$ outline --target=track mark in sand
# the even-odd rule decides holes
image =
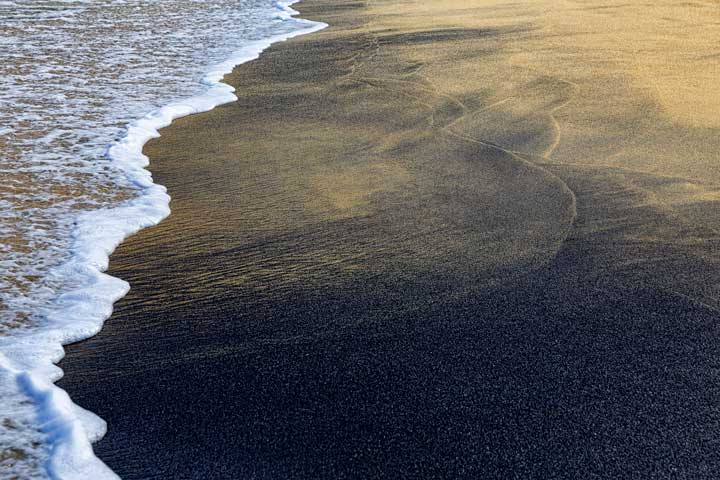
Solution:
[[[348,78],[352,77],[356,74],[357,70],[375,58],[380,50],[380,44],[376,35],[370,35],[371,37],[370,41],[365,44],[362,48],[370,47],[372,51],[366,58],[362,58],[361,60],[356,62],[356,60],[361,58],[366,52],[362,50],[348,59],[351,63],[349,68],[349,72],[341,77],[339,78]]]
[[[459,118],[465,117],[469,109],[463,102],[452,96],[441,92],[434,86],[429,86],[417,81],[406,80],[390,78],[368,77],[362,77],[356,80],[375,87],[382,88],[379,84],[386,83],[391,83],[403,85],[408,85],[414,87],[421,92],[428,93],[438,98],[442,98],[455,105],[462,110],[463,114]],[[421,98],[415,96],[408,92],[397,92],[415,98]],[[435,108],[426,102],[421,102],[425,105],[434,110]],[[457,117],[454,121],[453,122],[457,121]]]
[[[575,96],[575,93],[580,90],[580,86],[576,83],[562,78],[557,78],[557,80],[571,86],[573,90],[573,94],[568,96],[567,100],[561,104],[553,108],[548,112],[548,116],[551,120],[554,131],[554,139],[552,143],[541,155],[543,159],[549,159],[560,143],[562,135],[562,129],[555,115],[555,113],[566,106],[571,103]]]
[[[563,163],[547,162],[537,163],[545,168],[556,169],[585,169],[589,171],[603,171],[609,174],[620,176],[624,179],[623,187],[628,191],[634,191],[643,196],[648,203],[663,211],[666,216],[681,225],[696,227],[696,223],[681,212],[682,206],[702,201],[703,194],[716,192],[717,198],[720,199],[720,189],[712,185],[700,183],[696,180],[670,175],[631,169],[626,167],[606,164]],[[674,196],[661,188],[673,185],[680,187],[685,186],[691,186],[698,189],[699,191],[686,197],[681,190],[676,190],[678,196]],[[709,223],[704,223],[703,228],[712,233],[712,237],[704,238],[704,241],[720,238],[720,225],[713,225]],[[665,183],[659,187],[655,188],[643,182],[643,178],[663,179]]]
[[[575,193],[562,178],[535,163],[521,157],[515,153],[500,146],[454,132],[444,127],[443,131],[449,135],[461,140],[476,144],[502,152],[514,160],[548,178],[557,184],[562,191],[567,195],[570,200],[569,211],[570,216],[556,248],[552,259],[561,251],[563,245],[572,231],[574,227],[578,212],[577,205],[577,197]]]
[[[719,315],[720,315],[720,308],[712,305],[698,298],[690,296],[679,291],[665,288],[659,288],[659,290],[663,291],[671,295],[675,295],[695,305],[709,310]]]
[[[508,102],[516,98],[515,96],[510,96],[505,98],[498,101],[492,103],[472,112],[467,112],[463,115],[458,117],[445,127],[449,129],[470,115],[474,116],[491,110]]]
[[[569,197],[569,204],[568,208],[569,218],[563,232],[556,253],[560,250],[561,246],[572,230],[577,216],[577,196],[561,178],[538,164],[525,158],[510,150],[494,143],[452,131],[452,126],[468,116],[484,112],[500,106],[513,100],[516,96],[512,95],[501,99],[473,111],[459,99],[443,92],[426,77],[419,74],[424,65],[419,65],[409,76],[414,76],[422,81],[415,80],[374,76],[357,76],[359,68],[374,58],[379,54],[381,46],[376,37],[374,41],[375,49],[371,55],[352,67],[352,72],[343,78],[351,78],[355,81],[376,88],[394,90],[396,94],[405,96],[410,98],[416,103],[429,111],[428,124],[428,129],[437,129],[459,140],[472,143],[501,152],[513,160],[536,172],[557,185]],[[428,95],[441,100],[438,105],[453,105],[457,110],[457,114],[448,122],[443,125],[437,123],[436,116],[439,107],[426,99]],[[547,158],[557,146],[560,140],[560,126],[553,114],[571,101],[574,95],[570,95],[566,101],[552,109],[548,114],[553,122],[556,134],[553,144],[546,150],[543,158]],[[575,89],[579,88],[574,82],[559,79]],[[411,87],[406,89],[396,87]]]

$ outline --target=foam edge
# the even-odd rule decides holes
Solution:
[[[299,13],[289,7],[300,0],[276,2],[279,19],[299,22],[303,26],[295,31],[250,43],[206,74],[202,81],[209,88],[201,95],[172,103],[130,124],[125,137],[108,148],[108,156],[141,191],[138,197],[115,208],[85,212],[77,216],[73,235],[72,258],[53,272],[64,277],[80,279],[80,287],[61,295],[46,316],[47,320],[41,327],[29,333],[0,342],[0,368],[13,375],[20,389],[34,401],[41,429],[48,435],[50,454],[46,469],[51,478],[61,480],[115,480],[120,478],[93,454],[92,443],[101,439],[106,431],[106,423],[96,415],[74,404],[67,393],[53,383],[62,377],[62,370],[56,365],[64,356],[63,346],[92,337],[100,331],[105,320],[110,317],[114,303],[128,293],[129,285],[124,281],[106,274],[110,255],[124,239],[140,230],[159,223],[170,214],[170,198],[165,188],[154,183],[148,170],[149,160],[141,151],[148,140],[160,136],[159,130],[178,118],[211,110],[217,106],[237,100],[232,86],[222,83],[222,78],[237,66],[255,59],[272,44],[326,28],[327,24],[294,18]]]

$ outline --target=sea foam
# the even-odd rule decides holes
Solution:
[[[14,379],[18,393],[31,399],[37,425],[47,452],[44,468],[51,478],[87,480],[118,478],[104,463],[94,456],[91,444],[102,438],[107,428],[102,419],[74,404],[68,394],[53,384],[63,375],[57,364],[65,354],[62,346],[95,335],[112,312],[113,303],[128,293],[129,286],[126,282],[103,273],[108,268],[109,256],[125,238],[142,229],[156,224],[170,214],[169,197],[165,188],[154,183],[148,170],[149,160],[142,152],[143,145],[149,140],[159,136],[158,130],[169,125],[176,118],[207,111],[219,105],[237,100],[233,88],[221,81],[235,66],[252,60],[273,43],[322,29],[326,24],[294,18],[297,13],[289,7],[295,1],[275,3],[275,21],[291,23],[291,27],[265,38],[249,41],[226,60],[214,66],[202,79],[203,89],[193,96],[173,101],[129,124],[122,139],[111,144],[107,150],[107,157],[115,170],[121,172],[135,191],[132,198],[107,208],[75,209],[67,213],[72,225],[68,252],[64,252],[66,259],[48,269],[47,276],[56,280],[57,287],[43,290],[53,298],[42,309],[41,318],[26,328],[9,329],[8,334],[0,337],[0,378]],[[16,393],[8,386],[2,395],[11,399]],[[1,412],[10,422],[15,412]],[[20,473],[29,478],[30,473],[18,469],[9,476]],[[43,169],[47,165],[39,163],[26,167]],[[68,15],[60,9],[56,14],[64,19]],[[73,288],[63,288],[63,281],[71,284]],[[0,134],[10,133],[11,127],[6,127]],[[14,441],[11,435],[3,441]],[[53,101],[66,101],[56,96]],[[93,135],[91,128],[85,135]]]

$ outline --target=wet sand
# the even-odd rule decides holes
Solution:
[[[172,216],[124,243],[112,258],[112,273],[131,282],[132,290],[97,337],[69,347],[61,384],[79,404],[107,419],[110,432],[96,447],[97,454],[125,479],[360,478],[717,478],[720,474],[720,271],[719,267],[720,131],[713,80],[720,57],[711,51],[720,36],[716,3],[637,5],[618,2],[538,1],[510,4],[493,1],[308,0],[299,6],[304,17],[328,22],[332,28],[273,47],[226,78],[238,90],[239,102],[178,121],[146,147],[156,181],[167,186],[173,198]]]

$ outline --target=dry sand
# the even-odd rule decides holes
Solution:
[[[97,445],[99,456],[126,478],[717,478],[720,474],[719,284],[720,98],[714,85],[719,72],[720,17],[716,1],[642,3],[548,0],[508,3],[486,0],[308,0],[300,6],[304,16],[329,22],[332,28],[273,48],[226,78],[238,90],[239,102],[178,121],[147,147],[155,177],[173,195],[172,217],[126,242],[113,257],[113,273],[131,282],[133,289],[99,336],[69,348],[62,385],[80,403],[109,421],[109,436]]]

